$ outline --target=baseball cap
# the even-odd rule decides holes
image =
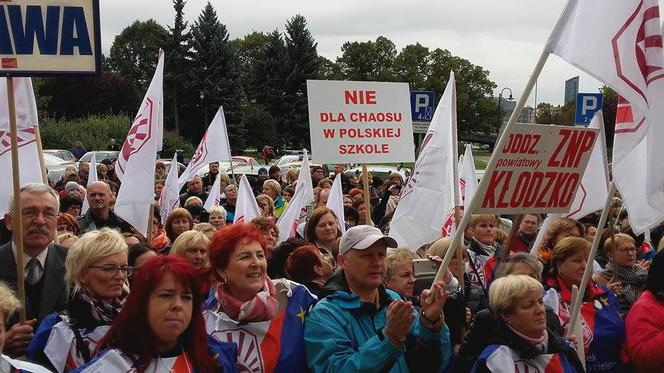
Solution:
[[[393,238],[383,235],[380,229],[367,225],[360,225],[348,229],[341,239],[339,247],[339,253],[343,255],[352,249],[363,250],[369,247],[378,241],[382,239],[386,246],[391,248],[395,248],[398,246],[396,241]]]
[[[264,167],[260,167],[262,168],[259,168],[257,173],[260,174],[267,174],[268,172],[266,168]]]

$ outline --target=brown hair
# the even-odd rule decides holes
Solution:
[[[305,235],[304,237],[307,242],[311,244],[316,244],[315,228],[324,215],[331,214],[338,222],[338,218],[334,212],[334,211],[326,207],[317,207],[313,212],[309,218],[307,223],[305,227]],[[336,236],[341,236],[340,230]]]
[[[552,252],[556,244],[556,237],[562,232],[576,228],[580,231],[581,237],[585,237],[585,227],[582,223],[570,218],[562,218],[553,222],[544,234],[542,241],[537,251],[538,256],[545,262],[548,262],[552,260]]]
[[[584,237],[566,237],[558,242],[552,250],[551,261],[551,266],[550,273],[554,276],[558,274],[557,265],[569,258],[577,254],[581,251],[584,251],[586,256],[589,254],[591,245]]]
[[[176,208],[171,212],[167,218],[165,224],[164,222],[164,226],[167,236],[172,244],[177,237],[175,237],[172,227],[172,223],[176,220],[182,218],[186,218],[189,222],[189,230],[193,229],[193,218],[190,212],[183,208]]]

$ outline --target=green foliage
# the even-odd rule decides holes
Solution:
[[[76,140],[80,140],[85,148],[89,150],[105,150],[110,138],[114,138],[119,145],[123,143],[133,120],[127,115],[109,115],[105,116],[90,116],[73,120],[56,120],[52,118],[41,118],[40,127],[44,149],[72,149]],[[161,153],[162,157],[167,156],[172,157],[174,149],[183,149],[185,156],[191,156],[195,149],[188,141],[172,131],[165,131],[163,139],[163,149]]]
[[[613,146],[613,142],[614,138],[615,130],[616,113],[619,95],[614,90],[609,87],[605,85],[599,90],[603,95],[603,107],[602,107],[605,131],[606,135],[606,143],[609,148]]]
[[[188,62],[191,58],[191,34],[187,32],[188,24],[184,19],[183,9],[186,3],[184,0],[173,0],[173,3],[175,12],[174,25],[168,28],[168,34],[166,39],[165,58],[168,62],[168,68],[166,68],[164,73],[165,85],[165,107],[164,114],[165,118],[164,122],[166,127],[170,127],[169,125],[172,121],[174,129],[179,132],[180,128],[180,121],[179,102],[184,101],[183,94],[183,87],[188,78]]]
[[[159,48],[165,48],[168,33],[165,28],[152,19],[145,21],[136,21],[131,25],[127,27],[119,34],[115,38],[110,50],[110,56],[108,59],[108,64],[113,71],[125,76],[131,81],[138,86],[140,91],[144,92],[147,88],[151,80],[158,61],[158,52]]]
[[[109,115],[105,116],[91,116],[70,120],[58,120],[51,118],[40,118],[40,128],[44,149],[72,149],[75,141],[80,140],[85,148],[89,150],[105,150],[110,138],[115,138],[118,143],[122,144],[129,130],[132,121],[130,117],[125,115]]]
[[[219,107],[223,105],[230,144],[232,149],[240,150],[244,148],[244,137],[246,133],[244,126],[244,95],[241,82],[241,72],[236,51],[232,49],[226,27],[220,22],[212,5],[208,2],[191,29],[192,38],[191,43],[193,57],[191,62],[192,80],[189,90],[191,97],[195,98],[199,92],[199,109],[188,113],[192,120],[187,127],[189,137],[196,142],[201,138],[206,127],[214,116]]]
[[[343,75],[346,80],[369,81],[394,81],[395,77],[393,64],[397,55],[395,44],[390,40],[383,36],[379,36],[375,42],[370,41],[364,42],[346,42],[341,46],[342,55],[336,61]]]

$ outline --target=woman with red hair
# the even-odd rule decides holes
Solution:
[[[325,258],[320,250],[315,246],[311,245],[307,245],[296,249],[291,253],[286,262],[285,269],[288,278],[304,285],[316,296],[320,297],[325,282],[333,272],[333,268]]]
[[[214,340],[206,335],[204,322],[201,311],[202,297],[197,279],[196,270],[182,258],[173,256],[157,256],[145,263],[132,284],[130,294],[122,310],[105,336],[100,341],[97,350],[101,347],[109,347],[83,368],[79,372],[122,372],[135,371],[139,373],[148,372],[214,372],[218,371],[231,372],[236,371],[235,356],[237,352],[234,345]],[[207,342],[207,348],[200,348]]]
[[[217,339],[236,343],[238,350],[238,367],[240,371],[263,372],[284,371],[301,372],[307,370],[304,346],[304,319],[307,311],[316,299],[304,286],[285,279],[271,280],[267,275],[267,258],[270,252],[266,247],[265,238],[253,224],[237,223],[225,227],[215,233],[209,246],[209,256],[212,273],[218,283],[214,296],[207,303],[209,310],[204,312],[207,330],[210,335]]]

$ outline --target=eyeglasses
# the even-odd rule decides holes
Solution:
[[[108,265],[104,266],[90,266],[90,268],[94,268],[102,270],[109,278],[111,278],[115,277],[118,273],[118,271],[122,271],[125,276],[127,277],[131,276],[134,270],[134,267],[128,266],[123,266],[119,267],[111,265]]]
[[[618,248],[618,251],[621,253],[625,254],[632,253],[636,253],[637,251],[636,247],[632,246],[630,247],[624,247]]]

